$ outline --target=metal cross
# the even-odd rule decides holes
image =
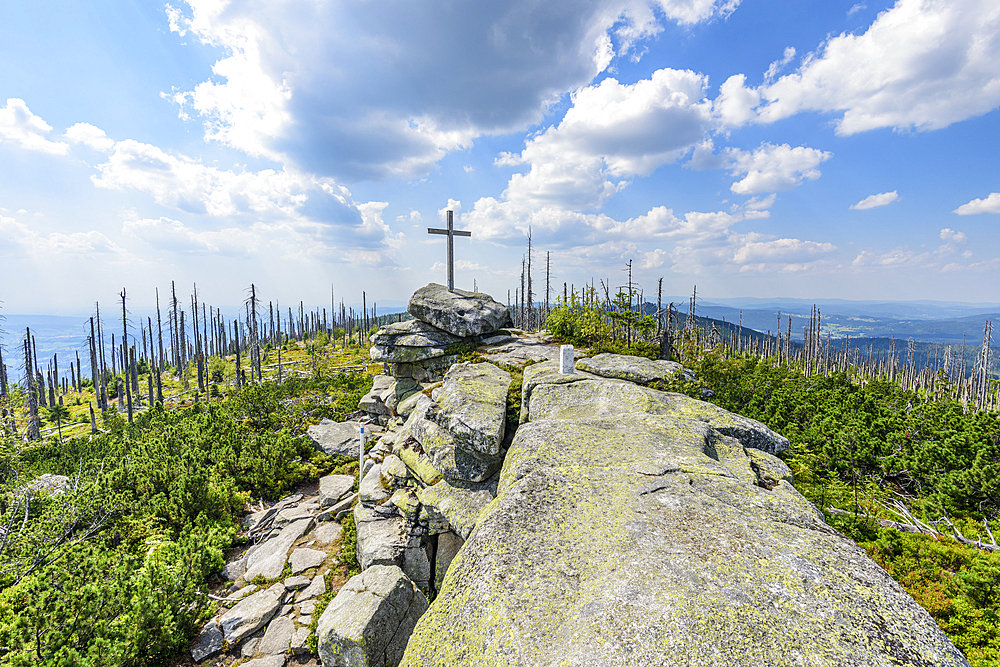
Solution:
[[[449,291],[454,291],[454,256],[453,241],[455,236],[471,237],[471,231],[461,230],[455,230],[453,226],[453,210],[447,210],[447,229],[428,228],[428,234],[434,234],[447,235],[448,239],[447,251],[448,273],[448,287]]]

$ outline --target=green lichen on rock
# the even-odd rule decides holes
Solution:
[[[658,381],[664,381],[683,370],[683,366],[679,363],[665,360],[654,360],[642,357],[609,353],[602,353],[590,358],[581,359],[575,363],[576,369],[588,372],[601,377],[624,380],[645,385]]]
[[[478,483],[451,481],[445,480],[417,491],[417,497],[423,505],[433,509],[447,520],[455,533],[465,539],[471,533],[486,507],[495,498],[499,474],[486,481]]]
[[[622,411],[607,413],[604,403],[593,404],[596,414],[536,420],[521,425],[507,455],[496,494],[452,564],[436,599],[412,635],[401,665],[428,667],[599,665],[788,665],[815,666],[964,665],[968,664],[921,607],[858,547],[825,524],[818,510],[795,491],[778,459],[753,452],[715,426],[718,416],[669,400],[697,417]],[[632,407],[649,405],[650,396],[621,394]],[[592,380],[551,388],[568,394]]]

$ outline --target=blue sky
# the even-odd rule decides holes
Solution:
[[[1000,6],[993,0],[905,0],[882,2],[719,0],[629,0],[463,3],[177,0],[173,3],[49,1],[0,4],[0,299],[6,312],[86,313],[95,300],[111,302],[124,285],[142,303],[174,280],[186,290],[194,282],[208,303],[237,304],[252,281],[265,299],[328,304],[330,287],[347,300],[403,300],[419,285],[444,280],[444,242],[425,233],[450,205],[473,238],[456,240],[458,287],[478,287],[502,299],[516,286],[530,226],[540,268],[551,253],[553,286],[599,279],[621,285],[628,260],[648,295],[663,276],[665,293],[716,296],[996,301],[1000,274]],[[536,293],[545,287],[542,270],[535,273]]]

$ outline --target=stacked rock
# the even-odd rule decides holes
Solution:
[[[484,505],[492,497],[503,458],[506,417],[506,399],[512,376],[491,363],[454,364],[453,345],[483,342],[510,319],[506,308],[485,294],[449,290],[435,283],[417,291],[410,300],[409,310],[417,319],[384,327],[373,336],[372,358],[385,362],[391,375],[381,376],[362,405],[381,405],[386,413],[407,416],[406,421],[394,420],[388,431],[368,454],[359,493],[361,502],[355,507],[359,562],[363,571],[374,565],[397,565],[426,593],[439,587],[451,556],[471,528],[467,507]],[[439,383],[429,383],[446,364],[450,366]]]
[[[417,393],[429,382],[437,380],[458,358],[457,352],[468,344],[488,342],[489,336],[511,321],[507,308],[487,295],[460,290],[450,291],[442,285],[432,283],[415,291],[409,302],[408,311],[415,319],[387,325],[372,335],[371,359],[384,364],[384,374],[375,377],[371,391],[362,398],[358,408],[382,421],[395,414],[406,416],[415,404],[415,399],[400,409],[405,400]]]

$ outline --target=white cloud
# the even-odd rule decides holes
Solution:
[[[44,259],[51,264],[57,264],[61,261],[69,258],[82,259],[99,257],[100,261],[145,263],[98,231],[64,233],[55,231],[46,233],[34,229],[9,217],[0,216],[0,239],[4,239],[0,247],[7,247],[9,252],[17,247],[19,255]]]
[[[827,40],[815,54],[808,55],[798,70],[756,90],[766,103],[757,109],[763,122],[772,122],[804,111],[843,112],[836,125],[837,134],[848,135],[878,128],[929,130],[941,128],[962,120],[984,114],[1000,105],[1000,4],[993,0],[898,0],[892,8],[881,13],[864,34],[842,34]]]
[[[949,228],[945,228],[940,231],[940,238],[945,241],[951,243],[963,243],[967,240],[967,236],[962,232],[953,230]]]
[[[851,16],[860,11],[867,9],[867,5],[862,3],[857,3],[859,4],[854,4],[848,11],[846,15]]]
[[[866,210],[887,205],[898,200],[898,191],[894,191],[871,195],[848,207],[852,210]]]
[[[110,152],[115,145],[115,141],[109,138],[103,130],[87,123],[78,123],[68,128],[65,135],[69,140],[75,143],[81,143],[95,150],[102,152]]]
[[[969,215],[985,213],[1000,213],[1000,193],[992,193],[985,199],[975,199],[957,208],[953,212],[959,215]]]
[[[24,100],[16,98],[8,98],[4,107],[0,107],[0,142],[10,142],[24,149],[56,155],[65,155],[69,148],[67,144],[60,142],[52,142],[44,137],[53,129],[44,120],[30,111]]]
[[[687,25],[732,12],[740,0],[579,0],[550,4],[542,12],[532,0],[491,3],[454,3],[440,7],[431,15],[419,4],[394,2],[374,13],[367,5],[332,3],[291,3],[227,3],[216,0],[188,0],[189,13],[168,9],[171,29],[182,35],[188,32],[228,53],[213,67],[214,79],[166,96],[180,104],[182,113],[197,112],[206,123],[206,136],[252,154],[290,162],[302,170],[349,179],[410,178],[426,174],[446,152],[470,146],[477,135],[516,132],[542,120],[544,112],[565,93],[579,89],[611,65],[614,57],[632,53],[637,42],[660,33],[663,19]]]
[[[753,194],[789,190],[799,185],[804,179],[817,180],[821,174],[817,166],[831,157],[832,153],[802,146],[793,148],[787,144],[775,145],[764,143],[752,152],[731,148],[726,150],[728,166],[734,175],[745,174],[743,179],[732,184],[731,189],[735,194]]]
[[[765,82],[770,83],[779,72],[793,60],[796,54],[796,49],[790,46],[785,48],[782,59],[771,63],[765,73],[764,78]]]
[[[503,197],[510,201],[575,210],[598,209],[605,200],[626,185],[625,178],[652,173],[659,166],[676,160],[703,136],[711,121],[710,104],[705,98],[707,78],[688,70],[659,69],[648,78],[626,86],[611,77],[572,94],[573,104],[560,122],[529,140],[520,155],[501,154],[495,164],[506,166],[530,164],[529,172],[512,176]]]
[[[720,88],[720,94],[713,103],[713,110],[716,117],[724,128],[739,127],[757,119],[756,107],[761,103],[760,91],[746,86],[746,77],[743,73],[729,77]]]

